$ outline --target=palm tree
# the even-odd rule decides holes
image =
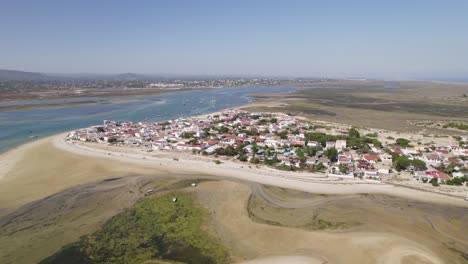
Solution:
[[[258,149],[257,145],[255,144],[253,144],[252,147],[252,158],[254,158],[256,153],[257,153]]]

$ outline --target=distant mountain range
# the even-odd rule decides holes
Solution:
[[[148,80],[179,79],[208,79],[231,78],[259,78],[278,79],[282,78],[287,79],[287,77],[260,76],[252,75],[206,75],[174,74],[166,73],[168,74],[138,74],[132,73],[110,74],[80,73],[44,73],[30,72],[15,70],[8,70],[0,69],[0,81],[11,80],[21,81],[32,80]]]
[[[11,70],[1,70],[0,68],[0,80],[44,80],[48,78],[46,75],[40,73],[30,72]]]
[[[88,73],[80,74],[48,74],[44,73],[30,72],[14,70],[4,70],[0,69],[0,80],[6,80],[10,81],[14,80],[18,81],[25,80],[76,80],[80,79],[87,80],[85,79],[101,80],[99,79],[106,80],[120,80],[143,79],[149,79],[157,77],[153,76],[130,73],[116,74],[86,74]]]

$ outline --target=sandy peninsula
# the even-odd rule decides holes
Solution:
[[[468,203],[463,199],[467,194],[463,192],[447,195],[395,185],[357,180],[342,180],[334,178],[329,178],[322,174],[281,171],[266,167],[257,167],[242,163],[223,160],[221,164],[217,165],[209,158],[188,154],[168,152],[154,153],[147,153],[135,148],[123,148],[103,146],[97,144],[81,143],[65,140],[65,134],[59,134],[21,146],[0,155],[0,203],[2,208],[11,207],[33,201],[75,185],[112,177],[140,174],[165,174],[169,173],[193,175],[210,175],[225,179],[234,179],[251,181],[263,184],[314,193],[335,194],[376,193],[402,197],[415,200],[468,207]],[[16,186],[20,188],[20,192],[14,191]],[[8,184],[12,184],[13,188],[7,188]],[[15,199],[10,199],[12,194]]]
[[[230,249],[234,262],[263,263],[377,263],[450,263],[445,257],[453,257],[450,252],[440,241],[455,241],[460,249],[466,248],[466,241],[458,237],[456,230],[452,230],[454,223],[459,223],[464,229],[463,216],[459,216],[449,224],[442,218],[443,212],[430,218],[443,233],[435,231],[429,222],[424,218],[398,213],[414,210],[408,209],[402,212],[402,205],[393,205],[386,201],[378,201],[372,206],[364,205],[350,211],[349,217],[361,217],[362,221],[374,218],[369,224],[355,230],[333,231],[308,230],[292,227],[272,225],[253,221],[246,210],[252,193],[252,188],[237,181],[263,184],[324,195],[345,195],[347,199],[326,198],[327,208],[337,208],[333,216],[349,206],[338,201],[348,201],[354,205],[353,199],[365,199],[360,197],[352,198],[354,194],[385,194],[399,197],[399,201],[415,200],[457,207],[461,210],[468,207],[467,203],[461,198],[379,183],[339,180],[328,178],[321,174],[290,173],[263,167],[259,168],[225,160],[219,166],[209,160],[198,159],[192,155],[177,155],[173,153],[145,153],[138,149],[103,148],[92,144],[76,144],[65,140],[65,135],[61,134],[26,144],[1,155],[0,206],[5,214],[22,206],[37,207],[36,202],[42,199],[42,204],[63,197],[67,201],[70,217],[58,204],[56,215],[78,220],[66,224],[69,230],[74,229],[74,233],[57,234],[58,228],[48,224],[43,226],[51,230],[46,232],[41,229],[20,231],[8,239],[0,239],[0,244],[18,256],[43,252],[42,246],[37,241],[54,241],[53,247],[48,248],[49,255],[58,250],[64,241],[71,242],[79,236],[96,229],[106,219],[99,218],[96,210],[102,211],[105,204],[123,205],[123,196],[145,191],[139,187],[127,191],[125,182],[113,181],[107,183],[121,184],[122,194],[98,193],[96,200],[82,201],[84,214],[74,212],[74,199],[68,199],[68,189],[98,182],[107,184],[105,180],[119,178],[137,180],[137,175],[159,176],[175,175],[182,179],[208,175],[220,180],[202,183],[196,188],[190,189],[196,196],[199,203],[210,212],[209,228]],[[297,206],[314,211],[323,211],[323,204],[303,203],[306,198],[299,200],[281,200],[288,213],[301,212]],[[81,217],[89,217],[95,219],[92,225],[82,225]],[[455,236],[460,242],[450,239],[445,233]],[[35,259],[40,259],[48,255],[41,253]],[[54,217],[50,220],[53,224],[59,218]],[[77,188],[76,195],[83,193]],[[64,192],[62,196],[55,195]]]
[[[97,144],[85,144],[66,140],[63,134],[54,137],[52,141],[54,146],[62,150],[89,157],[104,157],[122,162],[157,168],[161,170],[174,173],[206,175],[211,175],[223,178],[228,178],[255,182],[268,185],[314,193],[329,194],[337,194],[378,193],[410,199],[435,203],[449,204],[468,207],[468,203],[464,201],[465,193],[460,193],[449,195],[382,183],[357,180],[349,180],[330,178],[323,174],[319,174],[295,172],[286,172],[266,167],[257,167],[226,160],[217,165],[209,159],[198,159],[191,155],[171,152],[161,155],[143,152],[139,149],[125,148],[103,147]]]

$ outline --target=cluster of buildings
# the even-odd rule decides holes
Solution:
[[[353,155],[352,150],[348,152],[344,152],[338,155],[337,162],[330,166],[329,171],[332,176],[350,178],[356,176],[373,179],[380,179],[380,176],[392,173],[394,165],[393,156],[387,152],[407,157],[410,162],[417,160],[423,161],[426,166],[422,167],[412,165],[406,166],[405,170],[411,173],[416,180],[426,182],[436,178],[439,183],[450,179],[454,177],[468,177],[468,149],[460,147],[459,145],[434,147],[434,146],[401,147],[396,145],[390,146],[378,147],[372,145],[370,153],[363,155]],[[455,166],[451,175],[439,170],[439,167]]]
[[[140,147],[149,151],[162,151],[166,150],[185,151],[206,155],[222,155],[235,156],[241,160],[272,165],[283,168],[318,170],[327,171],[328,175],[334,177],[349,178],[358,177],[369,179],[380,180],[381,176],[392,173],[394,159],[390,153],[404,155],[411,160],[419,159],[425,162],[427,166],[423,171],[409,166],[405,169],[412,172],[418,180],[437,178],[444,182],[450,176],[433,168],[443,164],[447,166],[453,163],[457,164],[457,168],[468,167],[467,161],[461,157],[468,157],[468,150],[458,146],[443,146],[437,147],[431,146],[401,147],[397,145],[386,145],[367,143],[365,150],[348,146],[348,131],[332,130],[315,126],[292,116],[281,113],[254,113],[237,110],[227,110],[222,113],[190,118],[181,118],[157,123],[144,121],[136,123],[132,122],[104,121],[103,126],[95,126],[71,132],[68,137],[74,140],[99,142],[97,143]],[[320,142],[311,140],[310,133],[334,134],[333,140],[329,140]],[[332,158],[326,150],[336,148],[336,155]],[[461,170],[453,173],[452,177],[465,176]]]

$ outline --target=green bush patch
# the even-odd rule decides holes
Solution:
[[[159,197],[148,197],[138,202],[134,207],[111,218],[99,231],[84,237],[78,242],[67,246],[57,253],[41,262],[50,264],[57,263],[76,263],[72,261],[79,259],[79,263],[143,263],[150,260],[159,260],[178,261],[186,263],[224,263],[228,261],[225,249],[219,244],[217,240],[207,234],[201,227],[205,212],[194,204],[190,195],[185,193],[172,193],[172,194]],[[177,201],[173,202],[175,196]]]

